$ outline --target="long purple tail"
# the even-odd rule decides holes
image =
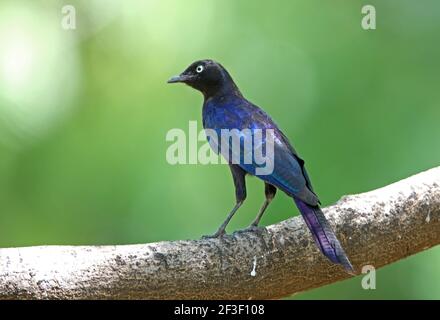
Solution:
[[[296,204],[304,219],[314,238],[317,245],[325,256],[334,263],[342,265],[347,272],[354,274],[354,270],[349,260],[336,236],[321,210],[318,206],[311,206],[298,199],[294,199]]]

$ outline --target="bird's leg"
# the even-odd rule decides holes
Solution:
[[[225,233],[226,226],[227,226],[233,216],[243,203],[246,197],[246,191],[245,178],[246,172],[237,165],[233,164],[230,164],[230,167],[235,187],[236,197],[236,204],[228,215],[226,219],[219,228],[216,233],[211,236],[204,236],[204,238],[215,238],[223,236]]]
[[[267,183],[265,183],[265,195],[266,197],[265,201],[260,209],[260,210],[255,219],[250,225],[247,229],[252,229],[257,228],[260,221],[265,211],[272,200],[275,196],[277,188],[272,185]]]
[[[220,237],[225,234],[225,231],[226,227],[235,213],[239,208],[242,205],[243,201],[240,201],[236,203],[236,204],[220,227],[219,228],[216,233],[211,236],[209,236],[207,237],[214,238]]]

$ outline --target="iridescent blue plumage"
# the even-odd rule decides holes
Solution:
[[[220,137],[220,129],[236,129],[240,130],[247,129],[272,129],[274,133],[274,147],[275,163],[273,173],[269,175],[256,175],[261,179],[273,185],[292,196],[298,197],[300,199],[311,205],[318,205],[319,201],[316,195],[313,193],[310,181],[303,165],[304,161],[299,157],[285,136],[273,121],[263,110],[249,102],[240,95],[231,95],[227,97],[214,97],[206,100],[203,107],[203,124],[205,129],[215,129]],[[240,167],[250,174],[255,175],[256,163],[249,164],[243,163],[239,163]],[[251,130],[251,135],[244,138],[251,141],[254,139],[254,130]],[[263,147],[265,150],[265,145],[266,141],[263,136]],[[244,153],[242,143],[240,152]]]
[[[215,142],[210,140],[211,145],[216,152],[222,151],[222,155],[230,157],[238,152],[238,163],[230,163],[230,166],[236,189],[237,204],[214,236],[223,236],[226,225],[243,202],[246,197],[245,174],[255,175],[264,181],[266,186],[266,200],[252,226],[256,226],[268,205],[274,196],[277,188],[283,191],[293,199],[311,231],[316,243],[324,255],[328,257],[330,261],[343,265],[347,271],[353,272],[353,268],[337,238],[319,207],[320,202],[313,189],[303,161],[289,142],[287,138],[267,113],[244,98],[238,89],[228,72],[219,64],[211,60],[203,60],[194,63],[178,77],[171,79],[171,82],[183,82],[204,93],[203,118],[203,125],[205,129],[216,130],[219,140]],[[255,161],[254,153],[257,148],[255,144],[256,139],[256,129],[266,130],[271,128],[274,137],[273,152],[270,159],[273,164],[273,170],[268,174],[259,174],[256,170],[262,166]],[[226,151],[221,149],[221,134],[223,129],[227,129],[231,132],[236,129],[241,130],[237,133],[241,141],[239,150],[233,148],[232,141],[228,138]],[[243,155],[247,153],[244,147],[247,142],[252,144],[250,161],[244,161]],[[266,151],[268,146],[268,139],[264,137],[258,146]]]

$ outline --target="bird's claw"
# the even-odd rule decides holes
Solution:
[[[222,237],[227,234],[223,231],[224,232],[216,232],[215,234],[211,235],[204,235],[203,234],[202,239],[206,240],[207,239],[217,239]]]
[[[254,224],[252,224],[250,225],[246,228],[242,230],[238,231],[241,232],[253,232],[260,233],[266,229],[264,228]]]

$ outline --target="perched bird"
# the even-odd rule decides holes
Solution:
[[[192,63],[183,73],[168,80],[168,83],[184,83],[201,92],[204,96],[203,111],[203,128],[219,132],[223,129],[234,130],[252,129],[247,131],[241,139],[254,139],[255,129],[267,130],[272,129],[274,138],[272,159],[273,169],[270,174],[258,174],[256,169],[262,165],[253,161],[244,162],[241,156],[237,164],[229,161],[229,165],[235,186],[236,204],[216,233],[211,237],[219,237],[225,234],[225,228],[235,213],[243,203],[246,197],[245,175],[254,175],[263,180],[265,184],[265,201],[250,228],[257,226],[266,209],[276,194],[278,188],[294,199],[296,204],[322,253],[332,262],[343,266],[347,272],[353,273],[353,268],[341,245],[319,206],[320,202],[313,189],[303,161],[283,133],[267,113],[243,97],[240,91],[230,75],[222,65],[212,60],[202,60]],[[216,144],[210,142],[217,154],[220,141]],[[233,152],[230,140],[228,153]],[[244,154],[243,145],[240,143],[240,151]],[[261,145],[265,146],[266,140],[262,139]]]

